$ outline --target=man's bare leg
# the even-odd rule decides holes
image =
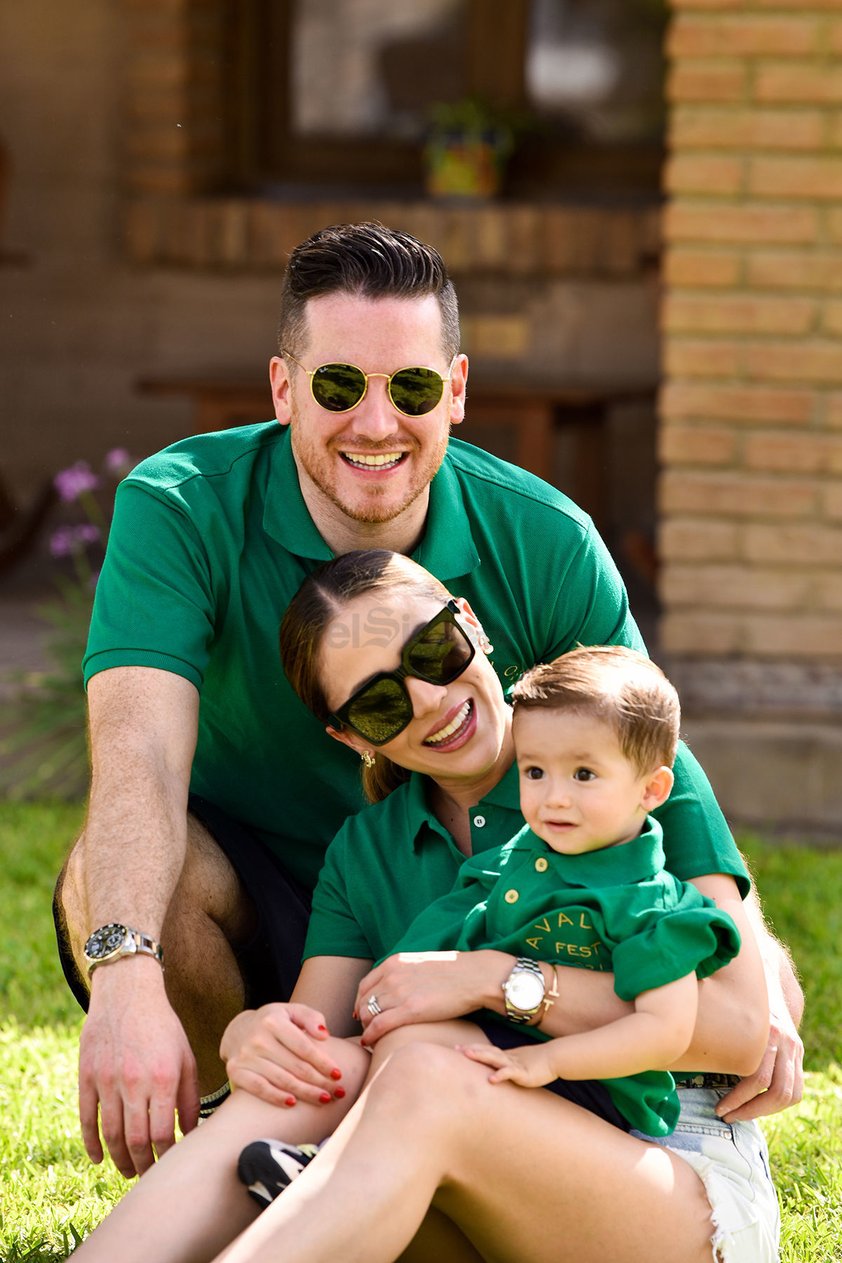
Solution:
[[[81,1263],[171,1263],[197,1263],[211,1258],[257,1217],[258,1209],[235,1174],[241,1148],[258,1137],[273,1136],[293,1144],[321,1141],[334,1130],[357,1097],[372,1057],[353,1041],[332,1038],[325,1044],[341,1071],[347,1097],[322,1106],[300,1102],[291,1108],[270,1105],[239,1090],[206,1121],[161,1158],[138,1182],[73,1256]]]
[[[200,1093],[207,1094],[218,1089],[226,1077],[218,1046],[228,1021],[244,1008],[245,988],[233,947],[247,942],[255,926],[255,911],[228,859],[202,824],[188,814],[185,862],[166,917],[161,937],[166,963],[164,978],[167,996],[183,1026],[197,1063]],[[84,899],[85,834],[81,836],[71,853],[64,872],[61,897],[72,953],[81,977],[87,987],[87,968],[83,954],[84,943],[93,929]],[[120,962],[102,968],[123,968]]]

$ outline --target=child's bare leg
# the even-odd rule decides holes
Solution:
[[[351,1040],[333,1039],[328,1042],[341,1074],[345,1097],[320,1106],[299,1102],[291,1108],[272,1106],[243,1091],[236,1091],[214,1115],[170,1150],[136,1184],[73,1256],[81,1263],[112,1263],[116,1257],[123,1263],[197,1263],[212,1258],[254,1219],[258,1210],[236,1176],[237,1159],[242,1148],[257,1137],[272,1136],[292,1143],[317,1142],[330,1135],[357,1099],[372,1056]]]

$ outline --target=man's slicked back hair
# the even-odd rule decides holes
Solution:
[[[279,349],[297,356],[304,351],[307,336],[306,307],[308,299],[339,293],[373,299],[385,297],[418,298],[433,295],[438,300],[442,321],[442,347],[449,362],[459,350],[460,336],[457,297],[442,257],[437,250],[408,234],[373,221],[354,224],[334,225],[320,230],[293,250],[283,280],[279,326]]]

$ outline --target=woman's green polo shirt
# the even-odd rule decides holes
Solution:
[[[417,916],[453,888],[465,858],[428,806],[425,791],[425,777],[415,774],[384,801],[349,819],[330,845],[316,889],[304,957],[335,955],[377,960],[391,952]],[[481,868],[485,851],[497,850],[524,828],[519,806],[517,769],[514,764],[500,783],[470,812],[472,850]],[[746,869],[730,835],[710,834],[707,846],[684,847],[680,834],[663,832],[667,869],[682,881],[716,872],[733,875],[744,895],[750,887]]]

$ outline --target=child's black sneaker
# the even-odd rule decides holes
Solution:
[[[238,1162],[237,1175],[252,1197],[263,1210],[293,1181],[317,1154],[319,1146],[308,1144],[298,1146],[271,1139],[261,1139],[251,1143],[242,1150]]]

